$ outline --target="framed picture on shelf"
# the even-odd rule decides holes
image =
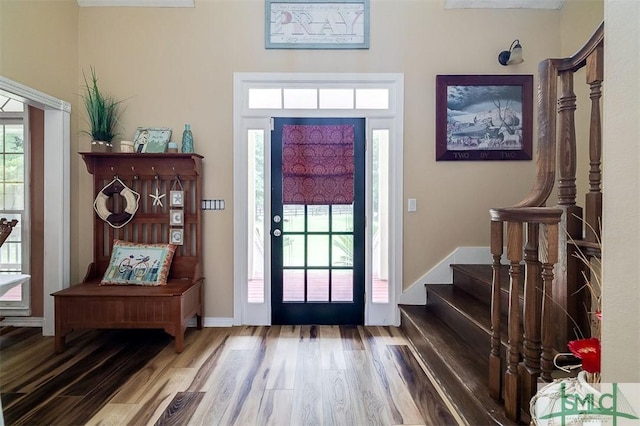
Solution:
[[[172,209],[171,211],[170,209],[170,225],[173,226],[180,226],[184,224],[183,210],[176,209]]]
[[[169,242],[170,244],[179,245],[183,245],[184,243],[184,232],[182,228],[171,228],[169,232]]]
[[[164,153],[167,149],[167,145],[170,140],[172,132],[171,128],[162,127],[150,128],[138,127],[134,137],[134,146],[135,152],[156,153]]]
[[[533,80],[533,75],[437,75],[436,80],[436,161],[528,160],[532,160]]]
[[[180,190],[171,190],[170,193],[170,207],[183,207],[184,205],[184,191]]]

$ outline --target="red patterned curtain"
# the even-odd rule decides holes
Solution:
[[[354,125],[283,125],[282,153],[283,191],[283,204],[301,204],[312,205],[335,204],[352,204],[354,199]]]

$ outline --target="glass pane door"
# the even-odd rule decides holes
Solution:
[[[365,235],[364,198],[364,119],[296,118],[276,118],[272,139],[272,214],[271,233],[272,255],[272,324],[362,324],[364,317],[364,239]]]

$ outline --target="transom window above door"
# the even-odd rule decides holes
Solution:
[[[391,101],[391,94],[390,89],[377,87],[367,88],[343,87],[322,88],[316,87],[284,88],[280,87],[267,87],[263,88],[248,88],[248,110],[276,109],[305,110],[375,110],[386,111],[390,109]]]

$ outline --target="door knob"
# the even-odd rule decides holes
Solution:
[[[276,223],[280,223],[281,221],[281,217],[279,215],[275,215],[273,218],[273,222]]]
[[[273,236],[276,237],[282,236],[281,235],[281,230],[277,229],[276,228],[273,232]]]

